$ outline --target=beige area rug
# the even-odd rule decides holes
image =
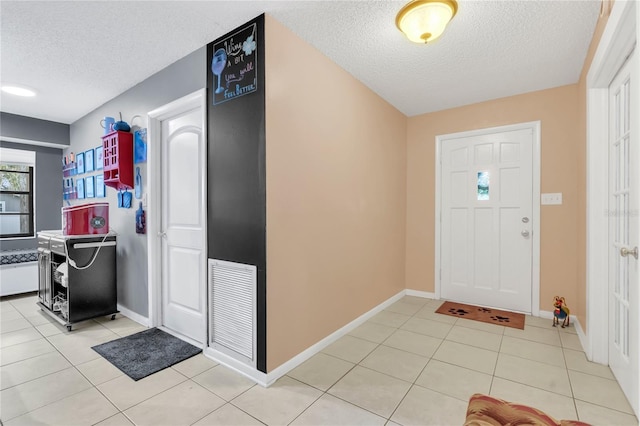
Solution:
[[[444,302],[436,311],[436,313],[457,317],[465,318],[471,320],[500,325],[518,329],[524,329],[525,317],[523,314],[476,306],[452,302]]]

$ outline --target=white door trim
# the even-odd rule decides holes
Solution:
[[[602,285],[609,282],[608,271],[609,248],[608,243],[608,184],[609,168],[608,137],[609,107],[608,86],[633,49],[640,34],[637,24],[640,20],[640,7],[636,7],[636,2],[620,0],[615,2],[591,65],[587,78],[587,241],[586,277],[587,319],[587,333],[586,340],[583,344],[588,360],[608,365],[608,285]],[[637,84],[631,95],[638,99],[640,92]]]
[[[441,216],[441,144],[447,140],[504,132],[529,129],[533,131],[533,159],[532,169],[533,173],[532,190],[532,231],[532,315],[539,316],[540,296],[540,170],[540,121],[522,123],[475,130],[436,136],[436,152],[435,229],[435,298],[440,300],[441,290],[441,258],[440,254],[441,240],[440,230]]]
[[[148,113],[147,177],[147,213],[146,217],[148,252],[148,303],[149,327],[156,327],[161,325],[161,308],[162,304],[161,295],[162,272],[161,239],[158,235],[161,224],[161,154],[161,122],[181,111],[185,111],[195,107],[201,107],[202,115],[202,136],[205,143],[205,154],[199,160],[198,166],[205,170],[202,193],[201,217],[206,217],[207,206],[206,179],[207,149],[207,123],[206,90],[203,88],[156,109]],[[201,266],[205,272],[202,275],[206,281],[206,263]],[[207,253],[206,238],[202,251]],[[204,316],[206,322],[207,315]]]

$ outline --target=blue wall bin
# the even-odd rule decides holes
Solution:
[[[127,191],[123,193],[123,208],[131,208],[132,206],[132,199],[133,197],[131,192]]]
[[[117,195],[118,205],[119,208],[131,208],[132,204],[132,193],[128,191],[122,192],[124,191],[119,191]]]
[[[140,129],[134,132],[134,163],[139,163],[146,162],[147,158],[147,129],[146,128]]]
[[[140,171],[140,167],[136,167],[135,180],[135,187],[134,192],[135,190],[135,198],[137,199],[141,199],[142,197],[142,177]]]
[[[141,234],[145,234],[146,232],[146,214],[144,210],[143,211],[142,201],[141,203],[140,201],[138,210],[136,212],[136,233]]]

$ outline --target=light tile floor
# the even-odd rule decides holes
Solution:
[[[559,419],[577,419],[596,425],[638,425],[637,420],[608,367],[587,362],[573,327],[565,329],[551,327],[551,321],[527,316],[525,331],[434,314],[441,302],[413,297],[405,297],[304,363],[266,389],[200,355],[136,382],[127,377],[92,350],[92,346],[143,330],[142,326],[121,315],[113,322],[107,317],[81,323],[70,333],[39,311],[34,295],[2,299],[0,303],[0,418],[4,425],[210,425],[461,425],[464,420],[468,398],[478,392],[534,406]]]

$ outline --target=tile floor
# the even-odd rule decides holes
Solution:
[[[573,328],[552,328],[551,321],[527,316],[525,331],[434,314],[440,302],[421,298],[405,297],[304,363],[267,389],[200,355],[136,382],[127,377],[92,350],[91,346],[143,330],[141,326],[124,316],[110,322],[108,317],[83,323],[70,333],[40,312],[33,295],[0,300],[0,390],[0,417],[4,425],[240,425],[462,425],[468,399],[476,391],[532,405],[559,419],[578,419],[596,425],[638,425],[637,420],[608,367],[587,362]]]

